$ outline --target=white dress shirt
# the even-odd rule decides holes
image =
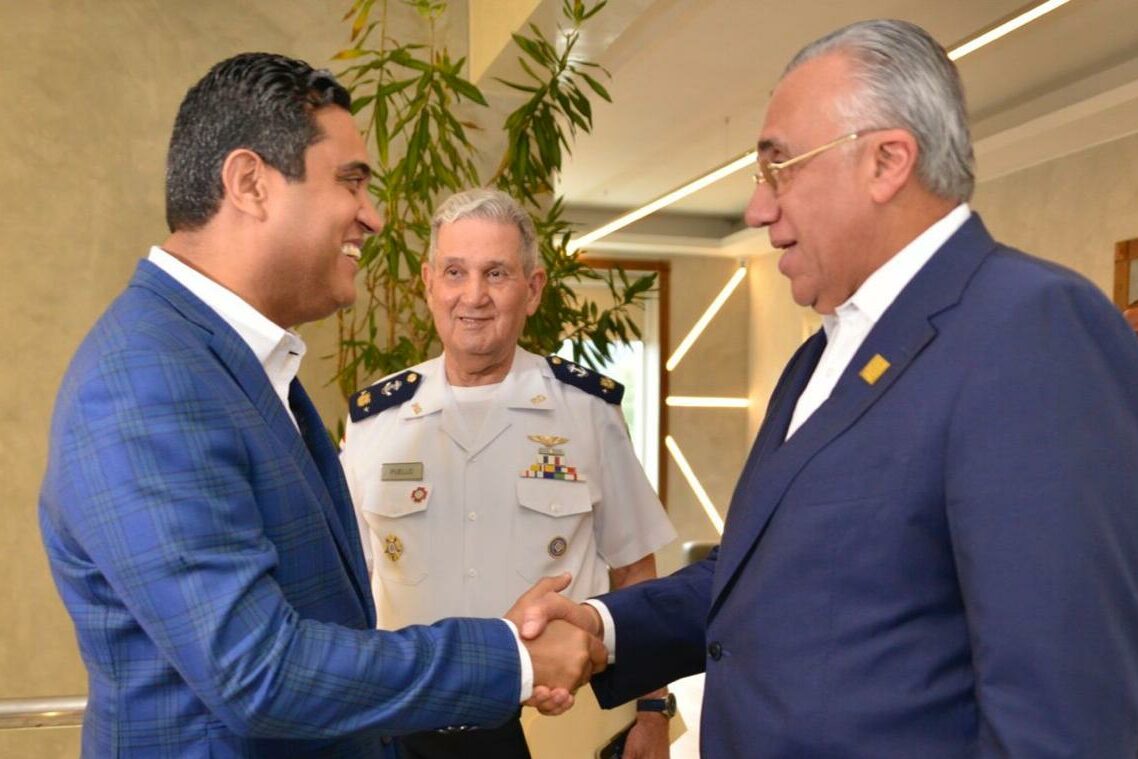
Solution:
[[[190,267],[159,247],[152,246],[147,259],[173,278],[214,311],[234,330],[249,347],[265,371],[270,383],[295,426],[297,422],[289,406],[288,398],[290,382],[296,377],[302,359],[306,351],[306,345],[297,333],[284,329],[270,320],[233,292]]]

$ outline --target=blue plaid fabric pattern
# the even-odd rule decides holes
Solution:
[[[221,318],[154,265],[142,260],[128,289],[112,304],[81,345],[61,385],[53,418],[49,459],[40,501],[41,530],[56,584],[75,624],[80,649],[89,672],[89,705],[83,732],[84,757],[378,757],[391,754],[390,735],[455,725],[495,725],[516,713],[520,677],[516,643],[500,620],[454,620],[392,632],[377,631],[355,519],[334,448],[299,382],[292,385],[290,403],[302,431],[299,435],[251,350]]]

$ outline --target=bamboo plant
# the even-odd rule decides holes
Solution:
[[[385,221],[384,229],[365,245],[361,258],[363,295],[354,307],[338,314],[338,349],[334,379],[345,398],[369,381],[437,355],[440,344],[426,306],[419,271],[428,251],[430,219],[437,203],[451,193],[474,186],[494,186],[516,197],[533,216],[548,282],[539,310],[528,321],[521,345],[537,353],[555,352],[565,340],[571,340],[575,358],[594,365],[608,358],[611,345],[640,335],[629,313],[654,285],[655,274],[630,279],[621,269],[598,271],[567,250],[571,229],[563,215],[563,202],[554,192],[556,177],[578,131],[592,131],[592,97],[611,100],[598,76],[609,76],[599,65],[573,56],[582,25],[604,8],[605,0],[590,5],[582,0],[562,0],[563,22],[553,40],[532,24],[526,33],[513,33],[523,80],[499,82],[523,94],[524,102],[504,120],[507,146],[491,177],[480,177],[478,152],[471,138],[479,114],[491,111],[481,90],[464,76],[464,58],[454,59],[436,36],[436,28],[448,5],[444,0],[356,0],[344,18],[351,23],[350,46],[334,56],[347,66],[339,76],[352,93],[352,113],[363,115],[365,139],[373,146],[377,162],[370,188]],[[395,1],[414,8],[421,22],[423,38],[408,43],[394,38],[389,25],[389,5]],[[613,307],[602,308],[575,295],[573,284],[584,279],[604,280],[613,296]]]

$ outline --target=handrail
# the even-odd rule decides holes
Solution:
[[[18,699],[0,699],[0,729],[17,729],[78,726],[82,724],[87,701],[87,696],[63,696],[61,697]]]

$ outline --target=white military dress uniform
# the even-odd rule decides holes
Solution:
[[[380,627],[389,628],[430,623],[447,616],[500,616],[539,578],[569,570],[574,578],[565,593],[577,601],[608,590],[608,567],[626,566],[669,543],[676,535],[634,454],[618,404],[623,388],[609,379],[560,358],[545,359],[518,348],[510,372],[493,391],[479,429],[468,429],[439,357],[382,380],[352,397],[342,462],[365,539]]]

